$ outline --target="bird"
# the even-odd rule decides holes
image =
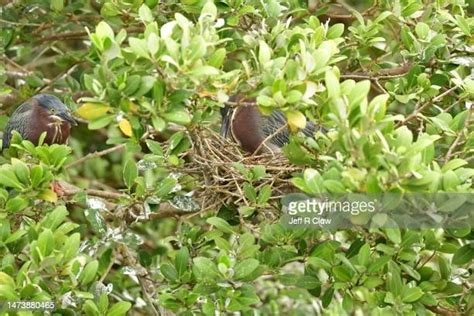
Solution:
[[[30,141],[37,146],[42,133],[47,132],[44,143],[49,144],[65,144],[69,138],[71,127],[77,125],[77,123],[66,106],[62,103],[60,99],[55,96],[48,94],[39,94],[32,97],[20,105],[12,114],[4,130],[3,136],[2,149],[9,148],[13,130],[17,131],[23,138]]]
[[[249,153],[280,152],[282,147],[289,142],[289,137],[290,133],[288,129],[286,115],[280,111],[275,110],[268,115],[265,115],[260,112],[253,99],[249,102],[244,102],[245,98],[238,96],[233,96],[229,98],[229,103],[236,103],[237,106],[232,107],[227,104],[220,108],[222,123],[220,131],[220,135],[225,138],[230,139],[238,143],[242,149]],[[318,128],[314,123],[309,121],[306,126],[302,131],[304,135],[311,137]]]

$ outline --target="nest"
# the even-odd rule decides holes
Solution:
[[[265,175],[252,183],[257,192],[265,185],[271,185],[272,195],[268,202],[273,207],[277,207],[277,201],[284,195],[294,190],[290,182],[291,175],[296,172],[301,172],[302,168],[291,164],[283,153],[268,152],[263,154],[253,155],[246,153],[236,144],[222,137],[217,133],[209,129],[201,129],[194,132],[191,136],[193,145],[192,150],[192,160],[189,164],[199,178],[199,183],[205,184],[197,190],[197,196],[201,203],[201,210],[219,209],[223,205],[253,206],[251,202],[245,196],[243,187],[245,182],[250,182],[235,164],[240,164],[248,170],[255,166],[264,166],[266,171]]]

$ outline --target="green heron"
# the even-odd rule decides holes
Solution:
[[[228,100],[234,103],[238,103],[236,107],[231,107],[227,105],[221,109],[222,123],[220,134],[225,138],[229,138],[239,143],[244,150],[250,153],[254,153],[258,150],[263,152],[268,151],[279,152],[283,146],[289,142],[289,133],[286,116],[280,111],[275,110],[269,115],[263,115],[253,103],[241,105],[243,98],[234,96]],[[302,131],[306,136],[313,136],[315,131],[318,129],[314,123],[308,122],[306,126]]]
[[[42,133],[46,131],[47,135],[44,141],[47,144],[54,144],[52,143],[65,144],[70,134],[71,125],[78,125],[66,107],[57,97],[46,94],[38,94],[29,99],[18,107],[11,116],[4,130],[2,149],[9,147],[12,135],[12,131],[16,131],[25,139],[37,144]]]

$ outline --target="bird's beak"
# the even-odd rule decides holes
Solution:
[[[231,114],[229,110],[225,115],[222,116],[222,123],[220,131],[220,135],[224,138],[227,138],[229,133],[230,125],[230,123],[232,115],[229,114]]]
[[[62,112],[57,115],[57,116],[61,118],[61,119],[70,123],[74,126],[78,125],[77,122],[69,112]]]

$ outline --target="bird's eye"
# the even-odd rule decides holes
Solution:
[[[52,108],[51,110],[50,108],[50,112],[53,114],[55,114],[56,113],[56,109]]]

